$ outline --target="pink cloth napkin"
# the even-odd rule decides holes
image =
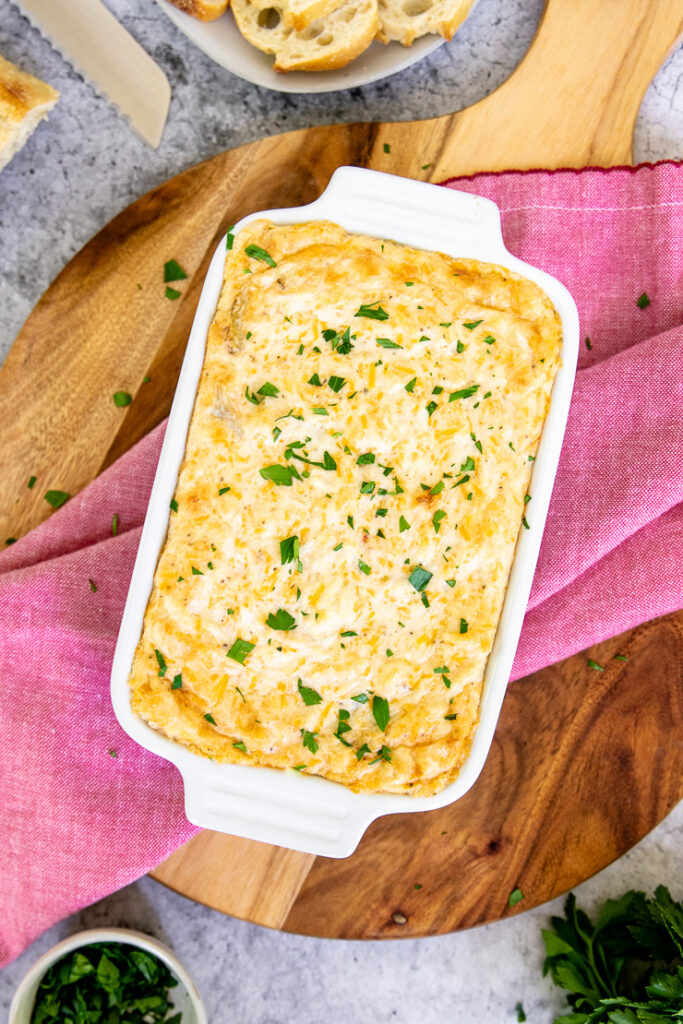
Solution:
[[[540,559],[514,669],[515,678],[683,604],[683,252],[683,165],[667,163],[634,169],[509,173],[451,181],[447,185],[495,199],[501,209],[505,239],[511,251],[563,280],[578,302],[583,337],[574,399]],[[0,905],[0,965],[9,961],[51,923],[137,878],[197,831],[184,818],[181,778],[173,766],[138,747],[119,728],[108,701],[110,663],[164,429],[163,424],[40,527],[0,554],[0,673],[3,695],[0,705]],[[112,514],[119,515],[118,535],[111,537]],[[635,301],[645,292],[651,304],[642,310]],[[35,486],[60,486],[56,479]]]

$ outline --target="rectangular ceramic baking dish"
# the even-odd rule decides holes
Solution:
[[[425,811],[445,806],[465,795],[480,774],[490,748],[510,674],[532,582],[567,419],[578,354],[578,314],[571,295],[557,280],[511,255],[504,246],[498,207],[488,199],[369,170],[347,167],[338,169],[320,198],[308,206],[253,213],[234,226],[235,233],[254,219],[265,217],[279,225],[322,219],[334,221],[350,232],[391,239],[410,246],[502,265],[536,282],[549,296],[563,321],[562,365],[554,382],[550,405],[528,490],[533,499],[528,529],[520,531],[500,622],[485,672],[479,722],[469,755],[457,779],[437,795],[426,797],[355,793],[340,784],[291,771],[211,762],[163,736],[132,714],[129,701],[128,678],[158,560],[166,535],[169,509],[182,459],[204,356],[206,338],[222,285],[226,248],[224,237],[213,256],[199,301],[169,419],[122,620],[112,668],[111,689],[114,712],[125,731],[142,746],[175,764],[183,777],[187,818],[199,826],[314,854],[340,858],[352,853],[370,822],[385,814]]]

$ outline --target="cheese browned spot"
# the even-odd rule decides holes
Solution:
[[[524,502],[559,360],[562,330],[557,312],[539,286],[503,268],[349,234],[333,223],[320,222],[284,227],[257,220],[235,237],[207,350],[169,525],[130,678],[132,707],[152,728],[214,760],[302,769],[359,790],[430,795],[454,779],[470,749],[487,658],[491,650],[524,511],[533,522],[533,505]],[[161,652],[168,670],[161,676],[156,651]]]

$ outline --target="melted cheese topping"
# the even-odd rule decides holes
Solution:
[[[173,507],[130,679],[133,711],[167,736],[212,759],[313,772],[357,790],[428,795],[453,781],[468,754],[477,720],[481,688],[525,511],[525,496],[560,357],[560,318],[539,286],[503,268],[350,234],[326,221],[285,227],[258,220],[240,232],[226,261],[224,285],[211,330]]]

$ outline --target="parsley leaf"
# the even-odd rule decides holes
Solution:
[[[456,390],[449,395],[449,403],[458,400],[470,397],[478,391],[480,385],[476,384],[462,389]]]
[[[384,321],[388,319],[389,315],[381,306],[378,301],[368,305],[362,304],[354,315],[356,317],[363,317],[373,319],[380,321]],[[376,306],[378,308],[372,308]]]
[[[58,490],[48,490],[44,496],[44,498],[54,509],[58,509],[64,505],[70,498],[70,493]]]
[[[322,698],[319,692],[309,687],[305,686],[300,678],[299,678],[297,683],[298,691],[306,706],[313,706],[322,703]]]
[[[187,279],[187,274],[175,259],[171,259],[164,264],[164,283]]]
[[[359,570],[366,575],[370,575],[371,571],[372,571],[370,567],[366,563],[359,559],[358,566]]]
[[[416,591],[420,592],[424,590],[432,578],[433,574],[422,567],[415,567],[408,577],[409,581]]]
[[[158,666],[159,669],[158,674],[159,677],[164,677],[166,673],[167,669],[166,662],[164,656],[160,650],[156,649],[154,651]]]
[[[376,338],[376,341],[379,346],[388,349],[401,349],[404,347],[388,338]]]
[[[652,303],[647,293],[643,292],[637,300],[636,305],[641,309],[645,309]]]
[[[509,895],[508,903],[511,909],[513,908],[520,902],[524,899],[524,894],[519,888],[515,888]]]
[[[255,647],[255,644],[238,637],[233,643],[227,652],[226,656],[239,663],[244,665],[247,657]]]
[[[346,379],[342,377],[335,376],[331,376],[328,380],[327,384],[336,394],[343,388],[346,383]]]
[[[291,486],[294,479],[301,480],[301,477],[295,467],[291,466],[284,466],[279,464],[275,464],[260,469],[259,472],[264,479],[269,480],[279,486]]]
[[[244,250],[247,256],[256,260],[264,263],[273,268],[278,265],[267,251],[255,244],[250,244]]]
[[[445,518],[447,514],[444,510],[437,510],[434,514],[432,521],[435,533],[439,533],[441,522]]]
[[[379,696],[374,696],[372,702],[372,711],[373,717],[378,727],[382,731],[386,731],[390,716],[389,704],[387,700]]]
[[[281,564],[287,564],[298,560],[299,556],[299,539],[296,534],[279,542],[281,560]]]
[[[310,732],[303,728],[299,731],[301,732],[303,746],[315,754],[318,750],[318,744],[316,738],[318,732]]]
[[[269,613],[266,620],[266,624],[273,629],[277,630],[286,631],[294,630],[297,626],[294,617],[284,609],[279,609],[274,613]]]
[[[483,318],[478,320],[469,322],[465,322],[463,325],[466,329],[471,330],[475,329],[478,326],[483,322]]]
[[[415,385],[417,381],[417,377],[413,377],[404,387],[407,392],[412,393],[414,389]]]
[[[130,393],[123,391],[117,391],[112,395],[115,407],[124,407],[130,405],[132,401],[132,397]]]

